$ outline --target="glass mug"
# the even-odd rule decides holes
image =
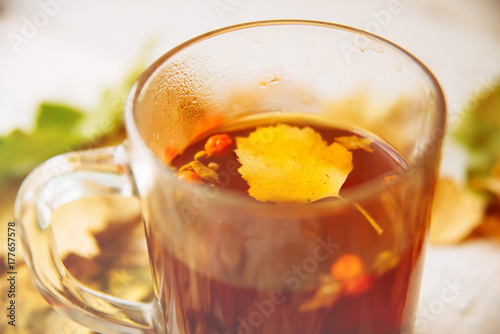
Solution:
[[[291,20],[246,23],[210,32],[178,45],[154,63],[138,80],[131,91],[124,111],[128,140],[116,147],[63,154],[42,164],[27,177],[18,194],[15,210],[28,265],[36,285],[49,303],[62,314],[96,331],[110,333],[411,333],[417,304],[429,218],[445,122],[445,105],[442,91],[435,78],[423,64],[401,48],[381,38],[353,28],[324,22]],[[314,202],[306,205],[278,205],[256,201],[226,188],[190,184],[176,178],[176,172],[168,166],[170,159],[183,150],[204,131],[219,125],[230,125],[240,120],[258,117],[278,123],[299,112],[324,122],[353,126],[383,141],[397,163],[383,178],[365,182],[342,195],[342,200]],[[65,270],[56,252],[50,224],[53,209],[84,196],[115,194],[140,197],[156,297],[151,303],[130,302],[95,291],[74,280]],[[345,254],[355,254],[365,262],[365,276],[324,283],[335,263]],[[237,169],[226,168],[219,173],[230,179]],[[377,228],[368,227],[367,220],[374,221]]]

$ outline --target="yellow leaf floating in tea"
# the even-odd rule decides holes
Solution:
[[[354,150],[361,149],[366,151],[370,153],[374,151],[373,150],[370,146],[372,142],[372,140],[368,138],[363,138],[356,136],[352,135],[354,136],[344,136],[335,138],[335,141],[349,150]]]
[[[321,135],[309,127],[299,128],[284,124],[279,124],[275,126],[259,127],[247,137],[236,137],[236,144],[237,148],[235,151],[242,166],[238,170],[242,176],[249,184],[249,195],[261,202],[288,203],[304,203],[313,202],[328,197],[339,197],[339,191],[353,168],[352,159],[352,153],[345,147],[335,142],[330,145],[322,139]]]

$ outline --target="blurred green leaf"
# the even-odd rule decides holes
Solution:
[[[8,179],[16,177],[20,177],[28,173],[34,166],[56,154],[60,153],[72,148],[78,143],[79,139],[78,135],[73,130],[83,115],[82,113],[69,107],[55,104],[42,103],[39,108],[36,125],[35,129],[31,132],[25,132],[18,129],[14,130],[0,141],[0,155],[5,163],[0,164],[0,186]]]
[[[65,127],[73,127],[84,115],[82,112],[71,107],[63,105],[57,104],[46,103],[42,103],[39,108],[36,124],[36,130],[50,129],[56,127],[60,128]]]
[[[119,85],[103,92],[99,105],[93,110],[80,110],[76,107],[64,104],[52,102],[41,102],[36,115],[35,127],[30,131],[14,130],[9,134],[0,138],[0,156],[2,160],[0,167],[0,188],[10,179],[23,177],[39,164],[51,157],[68,151],[82,149],[94,146],[104,138],[113,136],[123,127],[122,116],[127,95],[136,79],[143,70],[144,66],[142,60]]]
[[[466,149],[469,157],[468,166],[468,175],[469,179],[477,177],[487,177],[490,173],[493,166],[500,158],[500,83],[495,86],[490,88],[488,95],[477,101],[474,107],[463,111],[463,117],[457,128],[453,133],[453,136],[460,145]]]

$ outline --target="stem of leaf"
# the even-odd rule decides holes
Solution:
[[[379,235],[383,233],[383,230],[369,214],[368,212],[361,207],[358,203],[354,202],[354,205],[359,211],[368,221]]]

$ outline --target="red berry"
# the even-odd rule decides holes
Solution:
[[[359,256],[352,254],[344,254],[337,259],[337,261],[333,263],[330,269],[332,275],[336,280],[341,281],[342,286],[342,290],[346,295],[357,296],[368,290],[372,285],[373,281],[373,277],[365,274],[365,267],[363,261]]]
[[[355,296],[359,296],[360,295],[366,291],[372,286],[373,282],[373,277],[369,275],[365,275],[360,277],[355,278],[345,281],[342,285],[342,291],[347,295]]]
[[[335,279],[340,281],[360,276],[365,270],[363,262],[359,256],[351,254],[344,254],[339,257],[335,263],[333,263],[330,269],[332,275]]]
[[[218,134],[210,137],[205,144],[204,148],[206,153],[209,155],[219,157],[226,155],[230,150],[233,143],[232,139],[229,135],[225,134]]]
[[[198,175],[193,171],[187,170],[183,171],[182,171],[177,174],[177,178],[180,180],[192,183],[202,183],[202,181]]]

